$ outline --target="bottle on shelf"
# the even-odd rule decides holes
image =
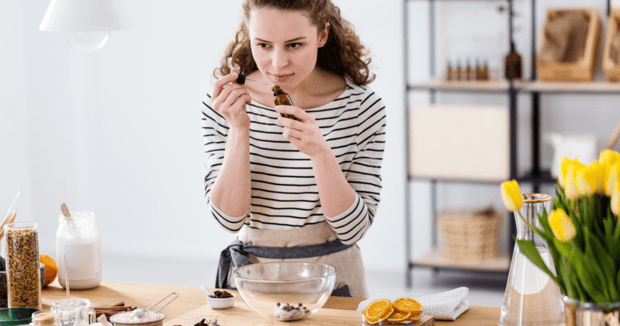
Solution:
[[[512,78],[516,80],[522,78],[522,59],[521,55],[517,51],[514,42],[511,42],[510,53],[504,57],[505,73],[505,78],[509,80],[512,71]]]
[[[460,60],[457,60],[455,76],[454,76],[456,80],[462,80],[463,75]]]
[[[448,59],[446,69],[446,74],[445,79],[449,81],[453,79],[453,71],[452,66],[450,61]]]
[[[482,69],[482,80],[488,80],[490,79],[489,75],[489,71],[488,60],[485,60],[484,63],[484,65]]]
[[[472,71],[470,59],[468,58],[466,61],[465,73],[464,80],[471,80],[473,75],[472,76]]]
[[[483,75],[483,68],[481,65],[479,60],[477,59],[476,58],[475,71],[475,79],[479,81],[480,80],[484,80]]]

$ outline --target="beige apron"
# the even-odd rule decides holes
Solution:
[[[336,234],[326,221],[319,224],[299,228],[284,230],[268,230],[254,229],[243,227],[237,238],[247,246],[284,247],[290,247],[319,244],[338,239]],[[299,261],[321,263],[331,265],[336,268],[336,278],[335,289],[347,285],[352,297],[368,298],[368,294],[363,263],[359,246],[355,245],[347,249],[334,253],[317,257],[298,259],[289,259],[286,261]],[[284,259],[273,259],[261,258],[250,256],[249,258],[253,263],[281,261]],[[231,266],[231,272],[229,275],[229,284],[235,285],[234,272],[235,268]]]

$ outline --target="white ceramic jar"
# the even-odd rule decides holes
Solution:
[[[58,279],[61,286],[66,289],[66,283],[68,278],[70,289],[74,289],[78,290],[96,288],[100,283],[102,278],[101,272],[100,236],[96,226],[94,213],[90,212],[73,212],[70,221],[61,214],[59,218],[59,225],[56,236],[56,248],[58,271]],[[67,265],[65,270],[65,255],[67,259]]]

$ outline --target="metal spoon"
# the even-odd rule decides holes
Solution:
[[[161,307],[154,312],[158,312],[169,304],[176,299],[179,295],[175,292],[171,292],[171,293],[161,299],[146,309],[141,309],[139,308],[132,311],[131,316],[133,318],[141,318],[147,315],[148,311],[155,306],[167,298],[173,295],[175,295],[176,296],[166,303]]]
[[[212,296],[213,298],[214,294],[210,292],[206,286],[203,285],[202,284],[200,288],[203,293],[208,296]]]

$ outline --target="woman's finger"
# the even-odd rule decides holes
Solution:
[[[233,83],[238,77],[238,72],[233,72],[230,73],[230,74],[223,77],[217,80],[214,84],[213,92],[212,97],[218,97],[221,93],[227,84]],[[234,68],[233,67],[233,71],[236,69]]]

